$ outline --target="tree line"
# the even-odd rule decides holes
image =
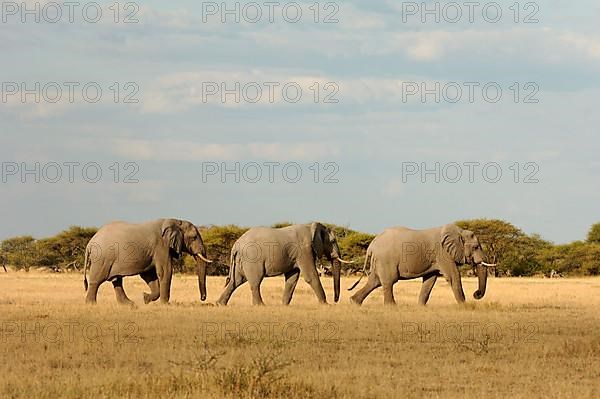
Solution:
[[[586,241],[576,241],[569,244],[556,245],[535,234],[528,235],[514,225],[502,220],[476,219],[457,221],[456,225],[475,232],[487,253],[489,263],[496,263],[497,267],[491,272],[497,276],[525,276],[544,275],[581,276],[600,275],[600,223],[595,224],[590,228]],[[85,246],[98,229],[90,227],[73,226],[52,237],[37,239],[31,236],[20,236],[7,239],[0,244],[0,264],[5,268],[28,271],[32,268],[42,268],[56,272],[81,271],[83,267]],[[209,275],[224,275],[228,274],[230,249],[234,243],[248,228],[232,225],[214,226],[199,226],[209,257],[215,261],[208,268]],[[347,275],[362,270],[366,249],[375,235],[353,230],[346,227],[328,224],[337,237],[339,246],[345,259],[354,260],[353,265],[342,265],[343,271]],[[195,263],[191,257],[186,256],[176,261],[175,268],[180,273],[194,272]],[[278,223],[272,227],[283,227],[291,223]],[[464,266],[463,271],[468,274],[470,267]]]

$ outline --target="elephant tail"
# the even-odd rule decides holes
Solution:
[[[228,285],[230,281],[234,281],[234,276],[235,264],[237,253],[235,246],[232,249],[230,257],[230,267],[228,276],[226,280],[225,285],[226,286]]]
[[[360,282],[365,275],[369,273],[366,272],[367,268],[367,266],[372,260],[372,253],[368,248],[362,272],[362,274],[360,277],[348,290],[349,291],[353,290]]]
[[[88,248],[86,248],[84,264],[84,288],[86,292],[88,290],[87,271],[89,264],[90,266],[91,260],[91,250]]]

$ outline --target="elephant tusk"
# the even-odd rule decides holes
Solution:
[[[490,264],[485,262],[481,262],[482,265],[488,267],[495,267],[498,265],[496,264]]]
[[[212,263],[213,261],[206,258],[200,253],[199,253],[194,256],[196,256],[203,260],[204,262],[208,263]]]
[[[344,264],[353,264],[356,262],[352,261],[346,261],[338,257],[337,260]]]

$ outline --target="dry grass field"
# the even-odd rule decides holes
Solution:
[[[380,290],[374,292],[361,308],[349,304],[347,290],[337,305],[319,306],[308,285],[300,280],[291,307],[279,306],[283,285],[283,278],[267,279],[263,284],[263,296],[268,307],[253,308],[247,284],[236,291],[228,307],[209,306],[221,294],[224,278],[209,278],[207,305],[200,303],[194,276],[175,276],[170,305],[143,305],[141,298],[145,285],[139,277],[125,278],[125,289],[138,306],[134,308],[117,307],[111,284],[101,286],[98,306],[83,305],[84,294],[81,274],[0,273],[0,398],[195,397],[293,397],[302,398],[449,397],[466,398],[547,397],[551,398],[600,397],[600,279],[489,279],[487,297],[476,303],[471,296],[477,280],[464,278],[463,285],[469,298],[466,306],[457,305],[446,282],[439,279],[426,309],[416,305],[420,281],[399,282],[395,288],[397,307],[384,307]],[[332,297],[332,279],[323,279],[328,297]],[[348,287],[355,279],[343,279],[342,288]]]

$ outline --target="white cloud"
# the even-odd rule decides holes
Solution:
[[[213,105],[224,107],[290,106],[322,104],[326,101],[339,100],[346,94],[357,100],[357,90],[367,89],[365,80],[355,80],[345,81],[337,78],[314,74],[300,74],[296,71],[274,70],[260,70],[244,71],[238,70],[220,71],[208,70],[175,73],[159,77],[144,94],[142,103],[144,112],[151,113],[157,112],[166,113],[182,111],[194,107]],[[389,87],[390,81],[369,80],[369,84],[381,87]],[[341,90],[345,84],[349,90]],[[358,100],[362,97],[358,92]],[[371,87],[368,91],[373,92]]]
[[[299,74],[295,71],[277,70],[255,70],[247,72],[239,70],[220,71],[212,70],[204,70],[192,72],[182,72],[159,77],[143,95],[142,108],[144,113],[176,113],[196,107],[216,106],[233,108],[272,107],[308,105],[323,106],[339,104],[347,105],[356,104],[422,104],[419,92],[403,96],[403,91],[408,88],[402,84],[419,85],[424,84],[428,88],[434,88],[437,83],[442,87],[445,82],[436,82],[421,76],[407,76],[403,79],[364,77],[344,78],[314,74]],[[299,102],[292,102],[297,93],[302,94]],[[272,90],[267,86],[273,82],[277,84]],[[237,98],[231,93],[225,94],[232,90],[238,94]],[[301,88],[299,92],[295,87]],[[330,103],[326,101],[338,101]]]
[[[572,45],[579,51],[583,53],[588,57],[594,59],[600,59],[600,38],[581,34],[573,32],[567,32],[560,35],[559,38],[561,42],[567,45]]]
[[[111,140],[107,150],[114,154],[127,159],[136,160],[175,161],[231,161],[249,159],[257,159],[273,161],[311,161],[317,159],[336,158],[340,156],[340,150],[337,144],[329,144],[321,142],[266,143],[252,142],[241,144],[233,144],[199,143],[195,141],[169,140],[121,139]]]
[[[417,60],[428,61],[432,61],[440,58],[443,54],[442,48],[439,41],[433,40],[430,38],[420,39],[414,46],[408,48],[407,52],[413,59]]]

